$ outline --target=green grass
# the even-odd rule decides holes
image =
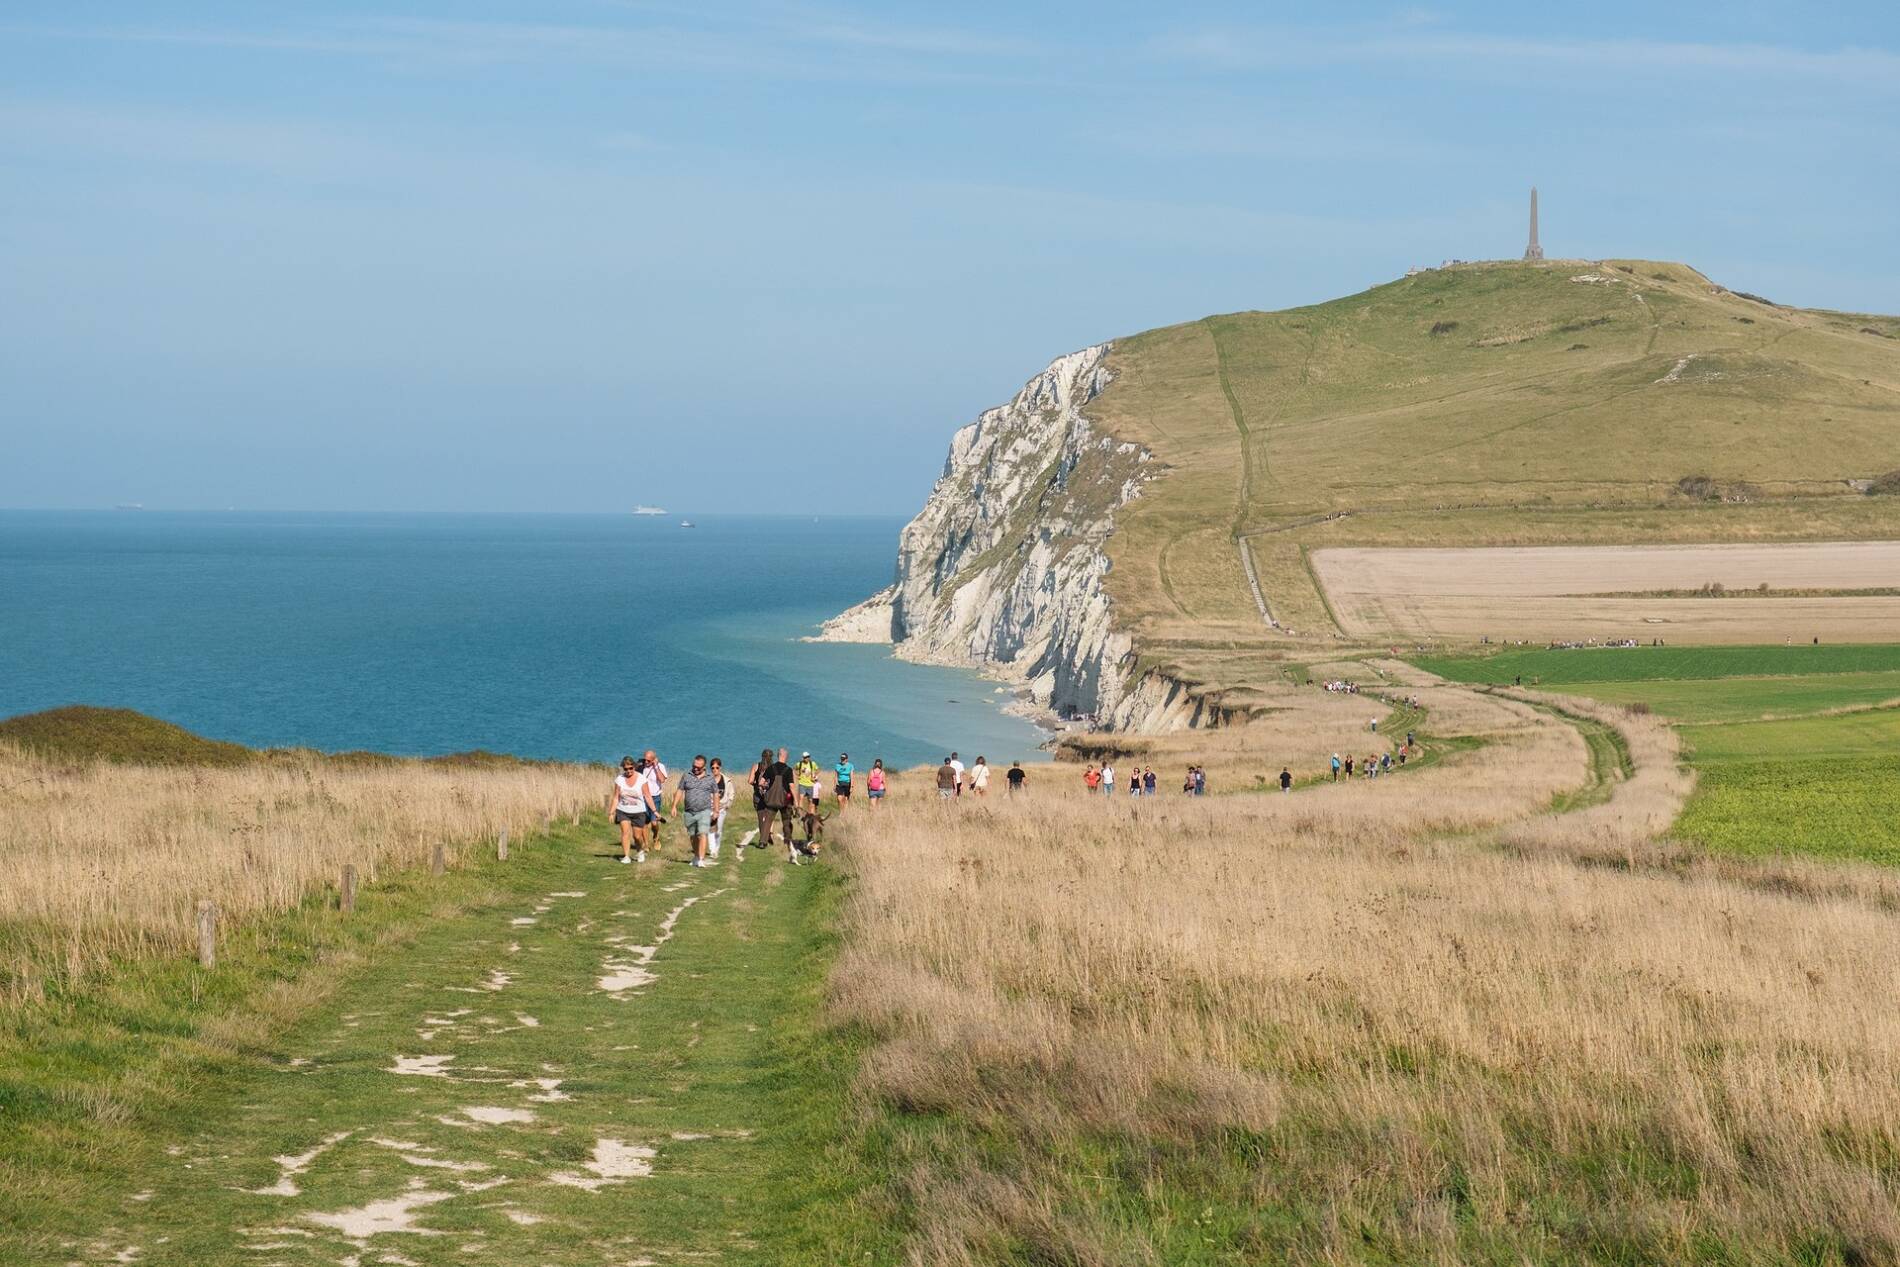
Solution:
[[[1856,759],[1900,755],[1900,707],[1783,720],[1695,725],[1681,728],[1692,761],[1699,769],[1725,762],[1770,759],[1803,760],[1814,758]]]
[[[6,1013],[0,1036],[0,1262],[104,1261],[135,1246],[146,1265],[262,1262],[248,1244],[284,1241],[270,1262],[341,1262],[352,1246],[305,1216],[397,1198],[417,1185],[449,1197],[415,1210],[418,1223],[442,1235],[377,1237],[375,1246],[422,1264],[484,1262],[589,1263],[698,1255],[756,1264],[891,1261],[899,1226],[858,1197],[875,1162],[849,1143],[847,1098],[859,1040],[818,1025],[840,881],[823,865],[792,870],[763,853],[701,873],[672,862],[617,867],[599,818],[518,845],[509,863],[486,862],[438,879],[409,873],[367,888],[350,919],[321,900],[228,937],[216,970],[174,960],[128,964],[108,982]],[[590,1192],[549,1181],[552,1174],[583,1170],[601,1137],[656,1147],[653,1174]],[[663,915],[697,896],[651,964],[658,979],[618,1000],[594,988],[604,959],[656,941]],[[297,1178],[298,1195],[253,1195],[282,1175],[273,1158],[301,1154],[346,1131]],[[454,1054],[454,1080],[388,1073],[395,1055]],[[527,1109],[533,1122],[475,1127],[461,1112],[472,1104]],[[532,1101],[535,1077],[559,1077],[566,1101]],[[512,974],[501,990],[484,988],[495,968]],[[272,1226],[315,1235],[246,1236]],[[455,1172],[404,1158],[484,1167]],[[485,1192],[463,1186],[505,1177]],[[515,1223],[510,1208],[543,1221]]]
[[[73,706],[0,719],[0,740],[55,759],[99,760],[173,766],[182,765],[229,767],[247,764],[256,758],[254,751],[236,744],[203,738],[175,725],[128,709]]]
[[[26,750],[54,760],[95,761],[140,765],[232,767],[308,754],[313,750],[261,749],[206,738],[169,722],[129,709],[76,705],[0,719],[0,742],[10,742]],[[395,766],[412,762],[476,769],[551,764],[481,749],[419,758],[353,750],[315,754],[336,765],[354,768]]]
[[[1702,768],[1696,792],[1676,827],[1678,834],[1714,849],[1754,856],[1790,853],[1900,865],[1900,755],[1724,761]]]
[[[1564,691],[1615,704],[1647,703],[1658,714],[1683,723],[1730,722],[1818,713],[1828,710],[1871,707],[1900,698],[1900,672],[1825,674],[1787,678],[1725,678],[1580,683],[1563,687]]]
[[[1453,681],[1509,683],[1521,675],[1525,683],[1556,687],[1582,683],[1629,682],[1856,673],[1900,673],[1900,644],[1843,644],[1839,645],[1662,647],[1504,650],[1484,656],[1413,656],[1418,666]]]

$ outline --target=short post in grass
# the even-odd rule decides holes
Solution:
[[[433,847],[431,865],[431,876],[440,876],[444,874],[446,868],[445,857],[445,846],[438,842]]]
[[[580,825],[581,811],[578,807],[571,811],[570,822],[570,826],[577,827]]]
[[[209,900],[202,900],[197,904],[196,923],[199,961],[202,967],[209,969],[216,965],[217,911],[216,904]]]
[[[509,834],[507,829],[503,828],[499,834],[497,844],[497,857],[499,861],[507,861],[509,854]]]
[[[355,866],[346,864],[342,870],[340,889],[340,908],[343,914],[350,914],[354,912],[356,903],[357,875]]]

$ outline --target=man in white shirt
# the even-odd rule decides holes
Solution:
[[[1114,767],[1105,761],[1101,768],[1101,784],[1103,792],[1107,795],[1113,797],[1116,788]]]
[[[955,795],[960,797],[963,788],[965,768],[957,753],[953,751],[950,758],[950,763],[955,777]]]

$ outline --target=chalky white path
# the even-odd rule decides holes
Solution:
[[[457,1051],[394,1052],[380,1071],[394,1081],[452,1087],[448,1109],[437,1095],[432,1107],[390,1120],[324,1130],[304,1150],[274,1158],[278,1178],[267,1186],[240,1191],[279,1202],[255,1226],[239,1231],[240,1244],[261,1262],[277,1262],[288,1251],[315,1255],[307,1261],[367,1264],[408,1262],[381,1238],[441,1238],[452,1234],[430,1224],[430,1209],[463,1198],[481,1198],[518,1227],[535,1227],[554,1216],[533,1208],[535,1189],[573,1188],[591,1194],[632,1184],[653,1174],[664,1146],[715,1138],[706,1132],[668,1131],[645,1143],[602,1125],[585,1162],[557,1167],[528,1163],[528,1139],[557,1128],[537,1111],[543,1106],[571,1107],[579,1097],[565,1088],[560,1065],[511,1070],[492,1067],[497,1057],[480,1055],[479,1043],[500,1033],[544,1029],[539,1018],[511,1011],[512,1022],[468,1008],[432,1009],[418,1001],[415,1020],[396,1022],[424,1039],[456,1044]],[[608,951],[596,992],[620,1003],[657,978],[656,959],[694,906],[734,891],[728,886],[686,896],[661,916],[650,945],[633,946],[626,932],[600,939]],[[311,1179],[380,1173],[369,1168],[371,1155],[393,1156],[415,1171],[400,1187],[339,1208],[311,1197],[305,1189],[324,1190]],[[476,984],[433,987],[472,995],[494,996],[524,980],[547,988],[533,973],[535,957],[510,944],[511,970],[475,968]],[[480,1254],[480,1238],[458,1247],[458,1253]],[[610,922],[624,928],[633,915],[621,909]],[[584,893],[563,891],[549,898],[584,898]],[[545,917],[553,904],[543,902],[532,919]],[[717,1137],[738,1140],[747,1133],[727,1131]]]
[[[698,902],[720,896],[731,891],[729,887],[686,899],[670,911],[660,925],[659,934],[652,945],[624,947],[633,953],[627,958],[609,958],[605,963],[597,984],[601,991],[617,996],[651,983],[658,977],[649,967],[663,945],[673,937],[676,926],[681,916]],[[625,938],[616,936],[607,938],[608,945],[625,946]]]

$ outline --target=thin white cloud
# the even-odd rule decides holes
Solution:
[[[1705,71],[1819,78],[1891,89],[1900,88],[1900,54],[1883,48],[1850,46],[1829,50],[1811,50],[1780,45],[1622,39],[1542,39],[1418,29],[1395,32],[1325,32],[1308,29],[1266,30],[1202,30],[1172,32],[1152,40],[1151,50],[1164,57],[1235,70],[1306,64],[1407,61],[1423,66],[1479,63],[1530,68],[1555,66],[1604,71],[1651,70],[1673,72]]]
[[[766,15],[637,5],[638,22],[573,23],[386,16],[319,26],[288,26],[268,28],[166,27],[127,24],[91,26],[0,26],[0,32],[13,36],[347,56],[408,68],[447,68],[523,64],[589,65],[634,70],[741,74],[795,79],[834,78],[904,81],[989,79],[991,63],[1034,52],[1029,44],[950,27],[898,26],[829,11],[775,11]]]

